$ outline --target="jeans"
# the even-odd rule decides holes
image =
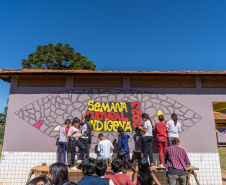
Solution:
[[[180,182],[179,183],[179,185],[186,185],[186,176],[174,175],[168,174],[167,177],[168,177],[168,181],[169,185],[176,185],[176,181]]]
[[[67,161],[67,142],[58,142],[58,162],[62,162],[62,155],[64,155],[64,163],[68,162]]]
[[[152,148],[153,136],[144,136],[146,137],[142,137],[142,145],[144,156],[147,160],[148,159],[148,155],[149,157],[150,163],[153,164],[153,152]]]
[[[167,145],[167,141],[165,142],[158,142],[159,156],[160,164],[163,164],[163,152],[165,156]]]
[[[175,138],[177,137],[168,137],[168,146],[173,146],[172,143],[171,139]]]
[[[80,149],[80,154],[78,158],[79,160],[83,160],[84,157],[85,147],[79,140],[71,140],[71,167],[74,167],[75,163],[76,147],[77,145]]]
[[[89,153],[90,145],[89,140],[84,138],[80,138],[81,143],[85,146],[86,159],[87,158],[89,158]]]

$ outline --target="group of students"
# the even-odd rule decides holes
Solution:
[[[78,183],[78,185],[90,185],[94,184],[103,185],[148,185],[148,184],[152,185],[154,180],[157,185],[161,185],[155,175],[151,172],[148,160],[145,158],[141,158],[141,152],[138,150],[134,150],[133,155],[131,159],[125,157],[125,152],[121,151],[117,154],[117,158],[112,161],[111,166],[113,173],[106,175],[107,169],[107,164],[105,160],[101,159],[88,158],[84,159],[80,165],[83,174],[83,178]],[[68,174],[68,168],[66,164],[62,163],[55,163],[50,166],[48,176],[42,176],[34,179],[28,182],[27,185],[75,185],[75,183],[69,181]]]
[[[76,146],[80,148],[80,154],[77,161],[80,164],[84,158],[84,154],[86,154],[86,158],[89,158],[89,151],[92,138],[93,134],[93,127],[91,123],[90,125],[91,116],[86,114],[85,118],[85,122],[81,122],[83,118],[83,112],[80,119],[76,117],[71,121],[72,120],[67,119],[62,127],[60,127],[57,135],[59,136],[58,141],[58,162],[62,162],[62,155],[63,157],[63,161],[66,165],[67,163],[67,152],[68,138],[71,149],[71,169],[77,170],[76,169],[75,164]]]
[[[156,185],[161,185],[155,175],[151,172],[149,163],[146,158],[142,158],[140,150],[134,150],[133,154],[131,159],[126,157],[125,152],[122,150],[118,152],[117,157],[113,160],[111,164],[112,174],[106,174],[108,170],[106,160],[102,159],[87,158],[82,161],[80,165],[83,174],[83,178],[76,184],[79,185],[92,185],[96,184],[101,185],[152,185],[154,181]],[[185,151],[179,147],[179,138],[172,138],[172,146],[167,149],[165,161],[166,163],[168,181],[169,185],[176,185],[176,181],[178,181],[180,185],[186,185],[186,164],[191,165]],[[27,185],[76,185],[74,182],[70,182],[68,176],[68,166],[63,163],[55,163],[50,166],[48,176],[42,176],[34,179],[27,183]],[[180,158],[181,163],[179,164],[178,160],[176,152]]]
[[[153,152],[152,148],[153,138],[153,129],[156,134],[159,152],[159,159],[160,163],[159,166],[163,168],[163,155],[164,153],[165,155],[167,146],[172,146],[172,138],[179,138],[179,132],[181,132],[181,125],[178,121],[177,115],[174,112],[171,116],[172,120],[167,121],[164,116],[165,115],[159,115],[158,120],[160,121],[154,125],[152,124],[151,120],[148,115],[149,114],[143,113],[142,116],[143,126],[139,126],[138,129],[142,131],[142,147],[145,159],[146,157],[147,159],[149,155],[150,164],[153,165]]]
[[[179,147],[179,133],[181,130],[181,126],[177,119],[177,116],[174,112],[171,116],[172,120],[167,121],[163,115],[158,115],[159,122],[153,125],[147,113],[141,114],[142,120],[142,126],[138,126],[138,130],[142,131],[142,146],[144,157],[143,159],[130,160],[130,151],[128,141],[130,137],[129,135],[125,133],[122,127],[118,127],[118,138],[117,143],[120,150],[124,152],[125,158],[123,159],[118,158],[122,163],[117,162],[118,166],[122,165],[122,169],[128,169],[125,171],[130,171],[134,175],[129,179],[133,179],[133,183],[136,184],[142,185],[143,183],[136,180],[136,167],[144,165],[143,163],[148,164],[148,158],[149,156],[150,166],[153,166],[153,152],[152,148],[153,138],[153,131],[156,132],[159,152],[160,167],[163,167],[163,155],[164,153],[168,180],[170,185],[174,185],[177,179],[181,184],[185,184],[186,180],[186,166],[190,164],[189,160],[185,151]],[[64,154],[64,163],[66,163],[67,143],[68,137],[71,147],[71,169],[76,170],[75,163],[76,146],[80,147],[80,153],[77,162],[84,169],[85,163],[88,159],[92,161],[89,157],[89,149],[93,134],[93,129],[92,124],[90,124],[91,117],[88,115],[85,116],[85,122],[82,122],[83,116],[82,114],[80,119],[75,117],[72,121],[68,120],[65,121],[65,125],[60,128],[58,132],[59,137],[58,146],[58,162],[62,163],[62,154]],[[96,161],[110,159],[110,152],[114,148],[111,142],[105,138],[103,133],[98,134],[99,141],[97,149],[99,156]],[[114,160],[112,163],[113,174],[118,174],[119,171],[113,169],[117,161]],[[121,184],[114,181],[116,176],[111,176],[107,175],[116,185]],[[154,176],[157,184],[160,184],[155,176],[151,173],[152,181]],[[142,174],[142,170],[146,168],[141,168],[139,173]],[[84,159],[84,153],[86,153],[86,159]],[[83,185],[81,181],[79,184]],[[87,175],[90,175],[89,171]],[[99,173],[95,171],[94,173]],[[120,174],[124,172],[120,172]]]

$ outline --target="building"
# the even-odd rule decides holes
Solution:
[[[217,133],[217,138],[219,146],[226,145],[226,115],[225,113],[215,112],[214,113],[215,122],[216,126],[217,130],[216,129]],[[223,109],[225,109],[224,107]]]
[[[187,151],[192,165],[200,169],[197,173],[200,184],[207,185],[209,184],[214,185],[222,184],[220,167],[216,136],[213,108],[218,102],[226,102],[226,71],[88,71],[66,70],[8,69],[2,69],[0,72],[0,78],[5,81],[11,83],[7,117],[1,161],[0,168],[0,181],[5,185],[25,184],[30,169],[45,162],[49,165],[55,162],[57,157],[56,134],[59,127],[67,118],[71,119],[75,117],[79,117],[83,110],[88,111],[92,116],[95,133],[92,141],[91,152],[91,157],[96,157],[95,149],[97,142],[97,135],[102,131],[110,141],[114,141],[117,137],[116,129],[120,124],[131,136],[130,144],[131,152],[136,147],[140,147],[140,136],[135,137],[136,143],[135,146],[134,137],[136,126],[140,124],[140,112],[147,112],[151,118],[153,123],[157,123],[157,111],[161,110],[167,119],[170,119],[170,115],[175,112],[178,115],[179,121],[182,125],[182,132],[180,133],[181,147]],[[154,172],[163,185],[167,184],[165,174],[165,172]],[[154,145],[154,164],[158,164],[158,151],[155,140]],[[69,177],[76,182],[81,176]],[[195,184],[194,178],[191,183]]]

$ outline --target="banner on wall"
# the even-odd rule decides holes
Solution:
[[[124,130],[126,132],[130,132],[134,131],[137,127],[138,126],[142,125],[141,120],[141,104],[139,101],[131,102],[108,102],[104,103],[100,102],[95,102],[94,99],[88,102],[88,108],[87,115],[91,114],[91,124],[92,124],[95,131],[113,131],[117,132],[118,127],[121,126]]]

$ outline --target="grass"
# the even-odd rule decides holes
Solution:
[[[222,169],[226,170],[226,147],[219,147],[219,155],[220,159],[221,169]]]
[[[0,157],[1,159],[1,155],[3,143],[4,130],[4,126],[0,125]]]

